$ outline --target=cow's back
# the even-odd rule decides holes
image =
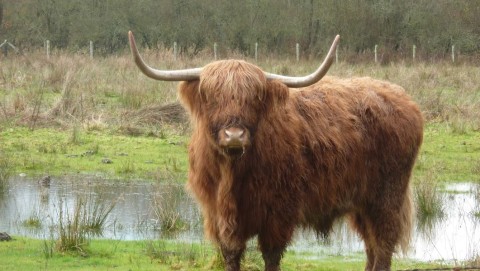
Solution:
[[[304,136],[304,156],[313,170],[307,182],[311,193],[306,203],[304,216],[308,223],[317,223],[321,231],[328,232],[334,219],[356,208],[362,208],[362,204],[394,194],[404,195],[408,188],[408,178],[390,180],[390,176],[402,174],[410,174],[423,137],[423,119],[420,111],[403,88],[393,84],[369,78],[339,79],[334,77],[325,77],[322,81],[310,87],[292,93],[292,100],[304,128],[302,132]],[[323,215],[322,222],[314,221],[319,212]]]

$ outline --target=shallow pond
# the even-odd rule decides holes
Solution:
[[[0,232],[6,232],[10,234],[40,238],[53,238],[59,223],[60,217],[66,218],[73,217],[78,207],[77,203],[82,200],[84,213],[91,215],[113,207],[108,215],[101,231],[95,233],[97,238],[128,240],[139,240],[159,238],[168,238],[190,242],[200,242],[203,238],[201,216],[195,203],[184,191],[183,185],[123,181],[81,176],[69,177],[65,179],[52,178],[49,186],[41,185],[35,180],[20,177],[12,178],[0,193]],[[455,184],[447,186],[441,195],[444,212],[442,216],[417,225],[408,258],[422,260],[460,261],[473,258],[480,253],[480,211],[479,186],[474,184]],[[344,222],[338,224],[327,242],[319,241],[313,232],[299,230],[289,250],[308,253],[313,257],[323,257],[331,255],[345,255],[363,251],[363,244]],[[165,223],[166,219],[174,222]]]

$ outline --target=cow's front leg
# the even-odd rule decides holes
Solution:
[[[284,226],[279,226],[279,223],[270,223],[268,229],[259,234],[258,239],[260,247],[265,264],[265,271],[280,271],[280,262],[283,256],[285,250],[292,237],[293,233],[294,226],[284,223]]]
[[[222,245],[221,248],[222,255],[224,259],[225,265],[225,270],[228,271],[240,271],[240,264],[243,253],[245,249],[245,247],[235,248],[229,248],[226,246]]]
[[[276,249],[262,250],[262,256],[264,260],[265,264],[265,271],[280,271],[280,262],[283,255],[284,249],[285,248],[278,248]]]

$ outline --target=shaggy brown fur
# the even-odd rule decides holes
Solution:
[[[257,235],[266,270],[278,270],[282,255],[297,226],[310,227],[323,234],[327,234],[338,217],[346,216],[365,242],[367,261],[366,270],[390,270],[392,254],[397,246],[407,248],[412,223],[412,207],[409,179],[423,136],[423,119],[418,108],[401,87],[369,78],[341,79],[328,76],[308,88],[290,89],[278,81],[265,79],[264,73],[257,66],[241,61],[230,60],[211,63],[204,68],[199,81],[182,82],[179,88],[180,98],[192,117],[194,128],[189,150],[190,165],[188,186],[202,207],[206,235],[221,248],[228,270],[239,270],[241,257],[248,239]],[[248,129],[251,143],[241,156],[229,156],[218,144],[218,135],[224,128],[233,126]]]

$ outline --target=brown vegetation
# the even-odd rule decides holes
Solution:
[[[183,128],[186,124],[178,105],[170,107],[170,103],[177,103],[176,83],[156,82],[140,74],[132,62],[130,56],[124,56],[90,59],[86,56],[57,53],[49,59],[41,53],[24,56],[14,56],[3,59],[0,69],[0,122],[4,124],[13,123],[24,125],[34,128],[44,126],[53,126],[61,128],[69,128],[75,125],[90,129],[94,129],[119,131],[119,127],[134,127],[142,131],[147,126],[172,121],[182,121]],[[464,125],[474,129],[480,128],[480,98],[477,94],[480,90],[480,68],[468,64],[454,65],[450,62],[426,63],[394,63],[383,66],[368,64],[359,64],[353,65],[342,62],[333,65],[329,73],[340,77],[367,76],[390,81],[402,86],[420,106],[427,120],[446,122],[454,126]],[[302,75],[307,74],[318,65],[319,61],[297,62],[293,59],[278,60],[270,58],[256,64],[264,69],[281,74]],[[169,51],[146,54],[149,63],[158,63],[167,68],[182,68],[186,66],[202,66],[212,60],[206,55],[193,59],[181,59],[174,63]],[[233,55],[240,59],[242,55]]]

